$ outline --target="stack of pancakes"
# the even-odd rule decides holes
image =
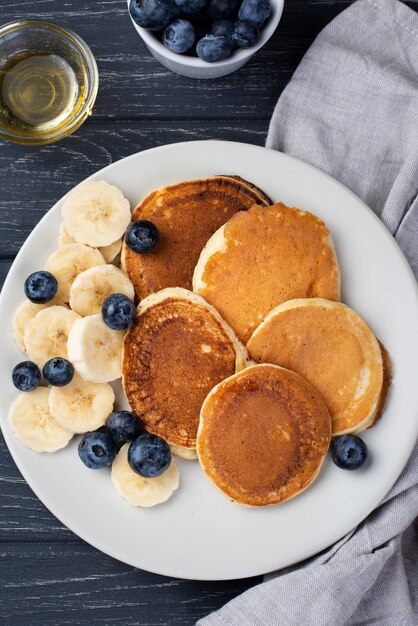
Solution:
[[[333,435],[358,432],[373,425],[381,415],[390,384],[390,357],[360,315],[340,302],[340,270],[332,238],[324,223],[313,214],[279,203],[273,204],[263,191],[236,176],[218,176],[201,180],[183,182],[153,191],[134,210],[132,219],[149,219],[158,227],[161,237],[152,252],[138,254],[123,246],[122,263],[134,285],[139,304],[136,320],[126,335],[122,362],[124,391],[131,406],[151,432],[164,438],[171,446],[173,453],[186,459],[198,458],[204,472],[230,499],[253,507],[285,501],[305,489],[318,473]]]

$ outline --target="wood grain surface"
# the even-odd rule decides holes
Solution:
[[[100,73],[100,89],[92,117],[71,137],[57,144],[39,148],[29,148],[0,142],[0,284],[4,281],[14,257],[37,222],[57,200],[77,183],[104,166],[135,152],[166,143],[208,138],[219,138],[263,145],[275,103],[310,44],[322,28],[351,2],[344,0],[285,0],[285,9],[280,25],[271,40],[244,68],[232,75],[214,81],[192,80],[170,73],[151,57],[130,23],[125,0],[0,0],[0,22],[33,17],[54,21],[74,29],[88,42],[97,60]],[[82,541],[60,523],[34,495],[21,476],[0,435],[0,626],[118,625],[123,626],[192,625],[200,617],[216,609],[261,579],[209,583],[171,579],[140,571],[111,559]],[[418,0],[413,0],[408,5],[418,10]]]

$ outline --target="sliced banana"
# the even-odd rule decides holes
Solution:
[[[98,250],[80,243],[74,243],[63,246],[50,255],[46,264],[46,269],[55,276],[58,282],[58,291],[57,296],[64,302],[69,302],[70,288],[76,277],[82,272],[89,268],[105,264],[105,260]]]
[[[24,334],[26,326],[31,319],[40,311],[50,306],[50,303],[40,304],[36,304],[26,299],[16,310],[12,322],[12,336],[20,350],[24,352],[26,351],[24,343]]]
[[[197,460],[198,457],[197,453],[196,448],[189,448],[170,443],[169,442],[169,446],[173,455],[174,455],[185,460],[191,460],[189,461]]]
[[[64,221],[63,223],[62,221],[59,229],[58,244],[59,248],[69,244],[76,243],[77,243],[75,239],[71,236],[65,227]]]
[[[179,483],[179,471],[175,460],[172,458],[170,465],[164,473],[155,478],[145,478],[136,473],[130,468],[127,456],[130,443],[126,443],[121,448],[112,465],[111,478],[118,492],[127,502],[133,506],[151,507],[166,501],[178,487]]]
[[[109,245],[104,247],[99,247],[98,249],[105,259],[106,263],[112,263],[117,256],[120,252],[122,247],[122,239],[118,239]],[[60,224],[58,243],[59,247],[73,243],[77,243],[75,239],[71,236],[65,227],[64,221]]]
[[[69,384],[62,387],[52,387],[49,396],[49,409],[51,414],[60,426],[73,433],[80,434],[97,429],[104,425],[113,408],[115,397],[112,387],[107,383],[93,383],[84,381],[76,374]]]
[[[23,341],[29,358],[42,368],[46,361],[54,357],[59,357],[68,358],[67,349],[67,343],[69,332],[73,325],[79,318],[78,314],[63,306],[54,305],[46,308],[40,311],[26,324]]]
[[[100,313],[75,320],[68,338],[68,358],[73,364],[76,370],[84,380],[92,382],[109,382],[121,377],[121,364],[123,340],[126,331],[116,331],[111,329],[104,323]]]
[[[66,446],[74,434],[60,426],[50,413],[48,400],[50,392],[48,388],[43,387],[39,387],[33,391],[20,394],[11,406],[9,414],[9,422],[12,430],[17,439],[25,446],[37,452],[54,452]]]
[[[113,293],[121,293],[125,295],[133,301],[134,299],[134,288],[132,283],[123,271],[112,265],[102,265],[89,268],[77,276],[72,285],[70,291],[70,308],[83,316],[92,315],[101,312],[102,305],[106,298]]]
[[[95,247],[103,247],[111,244],[122,237],[131,219],[131,215],[129,202],[123,195],[120,189],[104,181],[88,181],[72,190],[64,201],[62,208],[62,215],[64,219],[64,225],[69,234],[77,241]]]

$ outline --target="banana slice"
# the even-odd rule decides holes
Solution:
[[[112,263],[117,256],[120,252],[122,247],[122,239],[119,239],[107,246],[97,248],[102,255],[107,263]],[[69,234],[65,227],[64,221],[60,224],[58,243],[59,247],[73,243],[77,243],[75,239]]]
[[[24,343],[24,334],[26,326],[31,319],[40,311],[50,306],[50,302],[43,304],[36,304],[26,299],[16,310],[12,322],[12,336],[20,350],[24,352],[26,351]]]
[[[172,458],[171,463],[167,470],[162,474],[155,478],[146,478],[139,475],[130,468],[127,457],[130,443],[126,443],[121,448],[112,465],[111,478],[118,492],[127,502],[133,506],[151,507],[166,501],[178,487],[179,483],[179,471],[175,460]]]
[[[111,329],[104,323],[100,314],[96,314],[75,320],[69,335],[67,344],[69,360],[73,363],[76,370],[84,380],[92,382],[109,382],[121,377],[121,363],[123,340],[126,331],[116,331]]]
[[[82,272],[89,268],[105,264],[105,260],[98,250],[80,243],[74,243],[63,246],[50,255],[46,264],[46,270],[52,273],[56,278],[58,282],[58,291],[57,296],[64,302],[69,302],[69,295],[71,286],[77,276]]]
[[[101,312],[102,305],[106,298],[113,293],[121,293],[125,295],[133,301],[134,299],[134,288],[131,282],[124,272],[112,265],[102,265],[89,268],[77,276],[72,285],[70,291],[70,308],[83,316],[93,315]]]
[[[66,446],[74,434],[60,426],[50,413],[48,402],[50,392],[48,388],[43,387],[39,387],[33,391],[21,393],[11,406],[9,414],[9,422],[12,430],[17,439],[25,446],[37,452],[54,452]]]
[[[192,461],[198,459],[196,448],[188,448],[174,444],[169,443],[169,446],[173,455],[174,455],[185,460]]]
[[[59,425],[72,433],[80,434],[97,429],[104,425],[113,408],[115,397],[112,387],[107,383],[93,383],[84,381],[77,374],[69,384],[62,387],[52,387],[49,396],[49,411]]]
[[[46,361],[54,357],[59,357],[68,358],[67,349],[67,341],[70,330],[75,322],[79,319],[79,315],[66,307],[54,305],[46,308],[38,312],[26,325],[23,339],[26,351],[30,359],[36,363],[41,369]]]
[[[77,241],[95,247],[103,247],[111,244],[122,237],[131,219],[131,215],[129,202],[118,188],[104,181],[89,181],[73,189],[64,201],[62,208],[62,214],[66,231]]]

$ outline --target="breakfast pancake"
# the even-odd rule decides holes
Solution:
[[[310,213],[278,203],[267,207],[254,206],[247,211],[237,213],[213,235],[202,251],[193,276],[193,290],[215,306],[243,343],[247,340],[271,309],[289,299],[300,297],[322,297],[332,300],[340,300],[340,271],[332,239],[323,221]]]
[[[160,238],[154,249],[146,253],[139,254],[129,249],[124,242],[122,253],[122,266],[134,284],[136,295],[140,299],[167,287],[180,287],[191,289],[193,272],[201,251],[212,234],[236,212],[249,209],[254,203],[266,206],[271,203],[264,193],[246,181],[228,176],[217,176],[205,179],[186,181],[160,188],[150,193],[133,211],[132,220],[144,219],[152,222],[158,227]]]
[[[200,463],[207,477],[233,501],[250,506],[260,506],[282,502],[296,495],[308,487],[318,473],[329,446],[331,434],[331,422],[329,413],[321,394],[309,383],[299,375],[284,368],[268,364],[262,364],[249,367],[218,384],[208,395],[202,407],[197,440],[197,451]]]
[[[201,298],[186,290],[179,288],[168,288],[146,298],[140,303],[135,321],[126,334],[122,355],[123,387],[127,398],[132,408],[144,423],[147,430],[162,437],[170,444],[177,455],[186,458],[193,458],[201,406],[207,394],[214,385],[247,365],[248,360],[246,351],[216,311]]]
[[[258,362],[270,362],[290,369],[301,375],[321,392],[331,415],[333,435],[348,433],[357,433],[372,425],[379,410],[382,391],[386,392],[390,383],[383,384],[384,369],[381,349],[379,343],[365,321],[355,312],[346,305],[318,298],[292,300],[273,309],[248,341],[247,348],[252,358]]]

